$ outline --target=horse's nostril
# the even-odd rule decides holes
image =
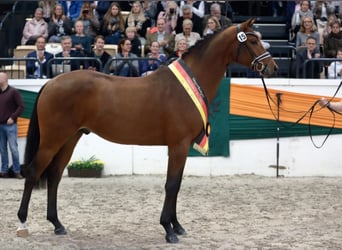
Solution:
[[[277,65],[274,66],[274,71],[277,71],[279,69]]]

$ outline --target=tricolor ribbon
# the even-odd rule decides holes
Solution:
[[[201,116],[203,123],[203,129],[198,137],[195,141],[193,148],[198,151],[203,155],[207,155],[209,150],[209,140],[210,126],[208,120],[208,108],[207,100],[204,93],[189,69],[186,65],[183,60],[179,58],[168,66],[184,88],[190,97],[197,108]]]

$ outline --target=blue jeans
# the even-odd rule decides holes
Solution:
[[[8,144],[11,152],[13,164],[13,171],[16,173],[20,173],[19,151],[18,150],[17,135],[18,133],[17,124],[15,123],[10,125],[4,124],[0,124],[0,144],[1,166],[1,172],[3,173],[7,173],[8,171],[8,155],[7,144]]]

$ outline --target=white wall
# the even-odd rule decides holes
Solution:
[[[125,145],[121,145],[109,142],[93,134],[82,137],[75,149],[72,160],[90,157],[94,155],[105,162],[104,175],[126,174],[166,174],[168,156],[166,147],[152,147]],[[189,175],[209,176],[240,174],[254,174],[268,176],[276,176],[276,170],[268,166],[276,164],[276,139],[269,139],[247,140],[230,141],[230,157],[188,157],[184,174]],[[279,159],[279,165],[285,166],[286,170],[280,170],[280,175],[291,176],[342,176],[342,164],[340,158],[342,135],[331,135],[323,148],[319,149],[314,147],[309,137],[302,137],[280,138],[279,144],[280,148]],[[269,88],[303,93],[333,96],[340,80],[273,79],[265,79],[266,83]],[[18,88],[37,91],[42,82],[27,80],[9,82]],[[233,78],[230,82],[240,84],[262,86],[261,79]],[[19,148],[22,161],[25,145],[25,139],[19,138]],[[317,144],[321,144],[325,136],[314,136],[313,138]],[[342,97],[341,92],[337,96]]]

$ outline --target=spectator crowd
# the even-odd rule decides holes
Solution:
[[[111,74],[126,76],[146,76],[172,57],[180,56],[184,53],[199,40],[232,25],[234,21],[234,12],[228,1],[224,1],[225,9],[222,5],[222,1],[196,1],[192,0],[184,1],[147,1],[56,1],[52,0],[39,2],[32,19],[26,22],[23,32],[22,45],[36,45],[36,53],[31,53],[27,56],[37,58],[39,62],[27,62],[27,77],[46,77],[49,73],[58,74],[58,70],[47,69],[46,63],[51,57],[93,57],[99,60],[104,68],[110,69]],[[272,8],[274,17],[280,14],[278,8],[283,7],[289,34],[289,45],[293,44],[296,48],[296,62],[293,66],[302,77],[318,77],[325,72],[325,76],[331,78],[341,77],[340,71],[333,74],[332,67],[337,68],[342,62],[337,63],[317,61],[307,64],[308,68],[303,70],[304,61],[314,58],[327,58],[341,60],[342,42],[341,18],[342,1],[320,0],[295,0],[293,1],[269,1]],[[58,64],[69,65],[67,70],[82,69],[100,70],[99,66],[93,61],[85,61],[76,63],[71,60],[60,60]],[[51,55],[44,50],[44,43],[60,43],[64,51],[56,55]],[[118,45],[118,51],[115,56],[109,55],[103,48],[105,44]],[[151,60],[138,61],[142,56]],[[272,45],[268,44],[266,49]]]
[[[180,46],[185,52],[199,40],[233,24],[231,19],[221,12],[221,4],[214,1],[209,4],[204,1],[146,1],[40,1],[34,13],[33,18],[27,21],[23,30],[22,45],[36,45],[36,51],[29,53],[26,57],[38,59],[36,62],[27,60],[27,78],[43,78],[54,76],[60,73],[78,69],[88,69],[92,70],[109,69],[111,74],[123,76],[144,76],[149,74],[167,61],[171,57],[183,54],[175,45],[182,41],[186,41],[186,47]],[[44,47],[48,43],[59,43],[63,51],[54,55],[47,52]],[[117,45],[117,53],[111,57],[104,49],[104,44]],[[82,57],[92,57],[97,59],[101,62],[102,68],[93,60],[82,60]],[[53,57],[53,64],[46,63]],[[150,60],[137,60],[143,57]],[[72,57],[78,58],[73,61]]]

